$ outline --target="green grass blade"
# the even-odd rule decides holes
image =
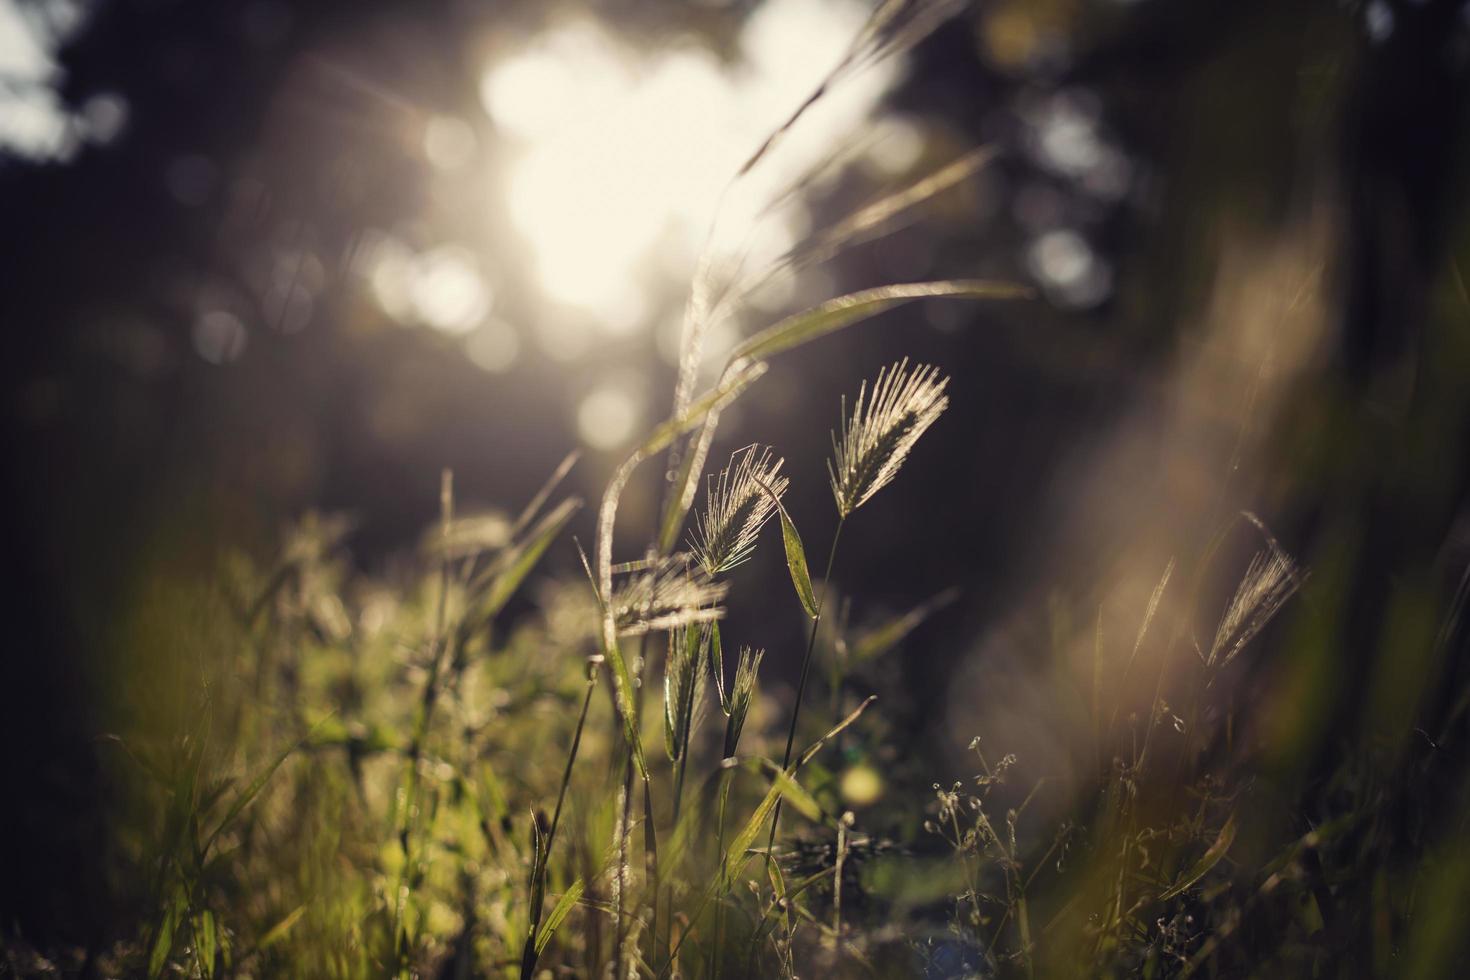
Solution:
[[[810,820],[821,820],[824,814],[821,806],[811,794],[797,783],[794,778],[773,761],[763,757],[744,759],[741,764],[748,770],[765,776],[792,807]]]
[[[535,952],[538,957],[542,954],[557,930],[572,909],[580,899],[585,887],[583,879],[579,877],[560,898],[539,930],[535,943]]]
[[[516,546],[513,556],[492,582],[480,610],[480,621],[485,622],[497,615],[509,601],[553,541],[583,504],[578,498],[568,498],[540,520],[524,542]]]
[[[288,757],[313,737],[319,728],[332,717],[328,716],[299,738],[280,751],[235,798],[223,818],[206,840],[200,851],[207,853],[215,840],[239,815],[253,800]]]
[[[946,298],[980,300],[1014,299],[1032,295],[1028,288],[1018,284],[977,280],[942,280],[929,282],[890,285],[856,292],[832,299],[781,321],[751,337],[737,348],[731,356],[731,363],[764,360],[910,301],[925,298]]]
[[[811,580],[807,561],[799,533],[779,498],[769,486],[757,480],[758,485],[770,496],[778,510],[781,523],[783,541],[788,567],[795,590],[807,614],[814,619],[819,615],[817,602]]]
[[[288,914],[266,932],[259,941],[258,946],[262,949],[268,948],[285,938],[285,937],[302,917],[307,909],[305,904],[299,906]]]
[[[744,760],[740,765],[766,774],[772,783],[765,796],[745,824],[732,840],[728,851],[724,870],[726,880],[733,880],[748,859],[747,852],[755,841],[766,821],[770,819],[779,801],[784,798],[797,810],[812,819],[820,819],[821,809],[812,796],[796,782],[792,775],[768,759]]]
[[[770,818],[781,795],[781,787],[774,782],[765,796],[745,824],[732,840],[728,850],[724,870],[724,876],[727,881],[732,881],[744,866],[747,859],[747,852],[757,838],[762,828]]]
[[[581,454],[579,450],[573,450],[561,462],[516,519],[511,529],[511,536],[515,537],[534,519],[559,484],[578,461]]]
[[[793,772],[797,771],[819,752],[824,744],[858,720],[862,713],[877,699],[877,695],[870,695],[852,712],[840,722],[812,744],[799,756],[799,760],[793,768]]]
[[[892,649],[936,611],[954,601],[959,595],[958,589],[949,588],[927,600],[901,616],[893,618],[876,628],[863,634],[852,647],[852,662],[861,663],[877,658]]]
[[[1215,841],[1206,852],[1175,884],[1160,895],[1158,901],[1168,901],[1182,894],[1196,883],[1225,857],[1235,838],[1237,829],[1237,821],[1233,812],[1220,831]]]

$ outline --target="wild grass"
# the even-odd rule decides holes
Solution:
[[[554,502],[573,455],[517,514],[458,514],[452,476],[443,475],[440,514],[412,567],[372,579],[345,561],[346,524],[313,516],[289,531],[271,561],[237,560],[212,583],[181,588],[138,630],[157,659],[139,667],[128,703],[160,706],[114,737],[129,813],[119,815],[118,861],[136,917],[88,957],[109,975],[368,977],[1175,976],[1347,970],[1357,921],[1393,934],[1371,948],[1386,968],[1417,937],[1432,969],[1443,921],[1415,906],[1421,893],[1454,897],[1467,859],[1451,827],[1423,826],[1421,846],[1443,852],[1451,870],[1411,881],[1388,824],[1432,793],[1466,790],[1433,752],[1394,771],[1355,761],[1338,769],[1310,814],[1292,800],[1252,809],[1248,711],[1232,699],[1242,654],[1302,590],[1306,575],[1270,534],[1238,580],[1206,646],[1196,641],[1223,533],[1194,562],[1170,562],[1116,651],[1099,610],[1082,610],[1091,656],[1059,683],[1090,718],[1069,749],[1092,770],[1066,784],[974,741],[975,773],[946,787],[886,751],[883,707],[854,684],[957,597],[949,590],[902,614],[853,626],[853,596],[834,607],[838,544],[850,517],[897,477],[950,403],[939,367],[895,363],[841,404],[828,470],[835,507],[822,574],[812,577],[804,540],[781,499],[813,460],[790,467],[764,444],[746,446],[705,476],[722,411],[758,386],[769,360],[913,299],[1011,299],[1024,291],[1006,284],[962,281],[887,285],[835,298],[760,330],[734,348],[710,389],[696,390],[703,336],[755,284],[880,232],[981,165],[982,152],[868,206],[765,267],[708,254],[690,300],[672,413],[634,447],[605,487],[584,579],[538,579],[537,568],[582,505],[570,497]],[[761,691],[761,665],[778,656],[721,633],[730,572],[751,557],[774,516],[790,579],[789,613],[809,620],[791,703]],[[912,44],[956,5],[889,2],[803,109],[864,62]],[[616,541],[617,515],[635,469],[663,455],[668,488],[653,541]],[[751,157],[732,187],[758,169],[803,116],[800,109]],[[60,972],[17,942],[12,972]],[[844,777],[859,770],[888,791],[880,804]],[[508,616],[517,595],[530,611]]]

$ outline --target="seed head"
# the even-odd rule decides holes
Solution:
[[[710,476],[707,485],[707,502],[705,512],[697,516],[691,546],[704,571],[711,576],[727,571],[748,559],[754,550],[759,532],[775,511],[775,502],[761,488],[762,484],[771,488],[778,498],[785,490],[789,481],[777,473],[785,460],[777,458],[773,462],[771,449],[752,445],[735,452],[717,478]]]
[[[893,480],[916,441],[949,405],[945,390],[950,379],[940,377],[938,367],[919,365],[909,374],[906,359],[879,373],[869,400],[866,382],[860,391],[852,416],[845,420],[841,436],[832,435],[834,456],[828,465],[834,497],[840,515],[845,517]],[[845,398],[842,411],[846,417]]]
[[[746,716],[753,700],[758,670],[765,653],[764,649],[752,652],[749,647],[742,647],[732,688],[723,751],[724,758],[731,758],[735,753]]]

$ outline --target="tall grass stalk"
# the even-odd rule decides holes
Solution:
[[[531,872],[530,909],[530,922],[521,959],[521,980],[530,980],[534,973],[538,955],[537,949],[542,918],[546,875],[551,852],[559,825],[568,787],[581,742],[602,658],[595,654],[587,663],[585,692],[563,771],[553,814],[549,827],[537,850]]]

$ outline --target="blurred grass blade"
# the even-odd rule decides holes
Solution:
[[[800,270],[814,264],[825,262],[852,247],[885,236],[906,226],[914,217],[913,210],[926,201],[958,185],[994,159],[996,152],[992,147],[983,147],[966,154],[904,188],[865,205],[794,247],[739,287],[741,295],[749,295],[783,272]]]
[[[726,880],[733,880],[748,859],[747,853],[779,802],[783,798],[800,812],[812,819],[820,819],[822,811],[812,796],[796,782],[792,774],[783,770],[769,759],[743,759],[739,765],[751,770],[757,770],[767,775],[771,784],[765,796],[745,824],[732,840],[728,851],[724,870]],[[734,764],[733,760],[725,765]]]
[[[764,360],[910,301],[927,298],[944,298],[982,300],[1012,299],[1030,296],[1031,290],[1019,284],[978,280],[943,280],[882,286],[837,297],[781,321],[746,340],[731,354],[731,363]]]
[[[959,595],[959,590],[950,587],[905,613],[864,634],[852,647],[852,659],[854,663],[861,663],[879,657],[896,646],[936,611],[953,602]]]
[[[334,716],[330,715],[317,723],[309,731],[280,751],[235,798],[223,818],[206,840],[201,850],[206,853],[217,838],[253,800],[288,757],[314,737],[318,730]]]
[[[514,537],[530,524],[555,489],[579,460],[581,455],[579,450],[573,450],[561,462],[516,519],[511,529],[511,536]]]
[[[217,923],[214,914],[206,908],[197,918],[193,929],[195,937],[196,957],[199,967],[206,978],[213,977],[216,955],[219,948]]]
[[[758,481],[758,485],[770,496],[778,510],[781,523],[783,541],[789,572],[798,597],[809,616],[814,619],[819,615],[818,608],[801,539],[778,495],[766,484]]]
[[[746,367],[693,401],[682,415],[667,420],[652,431],[638,449],[637,455],[650,456],[665,449],[677,436],[692,429],[701,424],[707,415],[731,402],[746,387],[764,374],[766,367],[763,363],[751,363]],[[752,362],[756,362],[757,358],[746,358]]]
[[[797,771],[819,752],[824,744],[858,720],[862,713],[877,699],[877,695],[870,695],[850,714],[807,748],[802,754],[793,768],[793,772]]]
[[[479,611],[478,620],[482,623],[494,618],[506,605],[552,542],[583,504],[578,498],[568,498],[540,520],[525,541],[515,547],[510,558],[494,578]]]
[[[258,944],[259,949],[268,948],[283,939],[303,916],[306,910],[306,905],[302,904],[289,913],[263,935]]]
[[[149,957],[148,974],[150,978],[159,977],[163,972],[173,948],[175,931],[178,923],[182,918],[184,901],[182,895],[176,890],[167,904],[157,930]]]
[[[1236,814],[1232,813],[1221,829],[1215,841],[1201,858],[1171,887],[1159,896],[1158,901],[1167,901],[1179,896],[1196,883],[1225,857],[1235,838],[1237,830]]]
[[[553,908],[538,932],[534,946],[537,956],[541,955],[563,921],[582,896],[585,887],[583,879],[579,877],[561,897]]]

